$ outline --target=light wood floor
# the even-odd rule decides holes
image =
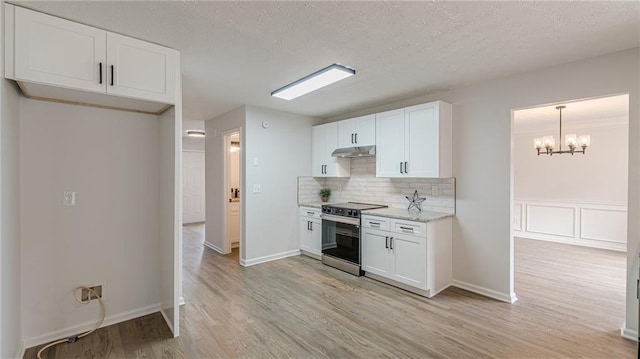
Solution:
[[[449,288],[434,298],[428,299],[362,277],[358,278],[323,265],[318,261],[302,256],[289,258],[247,268],[238,265],[237,254],[222,256],[203,246],[204,226],[198,225],[184,227],[184,293],[187,303],[181,310],[181,337],[172,339],[160,315],[155,314],[104,328],[77,343],[61,345],[47,352],[46,358],[369,358],[377,357],[448,358],[635,358],[635,343],[621,338],[619,329],[624,319],[625,254],[521,239],[516,240],[516,292],[520,300],[513,305],[489,299],[457,288]],[[38,347],[27,350],[25,358],[34,358]]]

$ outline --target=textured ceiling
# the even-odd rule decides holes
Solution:
[[[639,2],[198,2],[194,1],[164,2],[131,1],[127,2],[18,2],[21,5],[48,13],[172,47],[182,51],[184,118],[196,120],[207,120],[245,103],[308,115],[328,117],[470,83],[632,48],[639,45]],[[356,69],[356,76],[291,101],[269,97],[271,91],[334,62],[345,64]]]

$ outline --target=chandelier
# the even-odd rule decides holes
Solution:
[[[590,135],[582,135],[578,137],[576,134],[568,134],[565,138],[565,143],[569,150],[562,150],[562,110],[567,106],[557,106],[556,109],[559,110],[559,141],[558,149],[555,151],[555,140],[553,136],[546,136],[534,139],[534,147],[537,151],[537,155],[544,154],[551,155],[569,153],[573,155],[575,153],[585,153],[586,149],[590,144]],[[578,146],[583,150],[575,150]]]

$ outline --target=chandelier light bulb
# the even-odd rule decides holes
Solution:
[[[582,147],[586,147],[590,146],[590,135],[583,135],[579,137],[579,145]]]
[[[552,137],[554,136],[544,136],[543,139],[544,146],[547,148],[552,149],[555,147],[555,139]]]
[[[577,144],[577,135],[575,134],[567,134],[565,138],[566,145],[570,147],[575,147]]]
[[[543,139],[541,138],[535,138],[534,141],[534,148],[537,149],[541,149],[543,146]]]

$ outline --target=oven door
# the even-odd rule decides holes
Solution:
[[[322,254],[349,262],[359,266],[360,264],[360,219],[324,214],[322,216]]]

